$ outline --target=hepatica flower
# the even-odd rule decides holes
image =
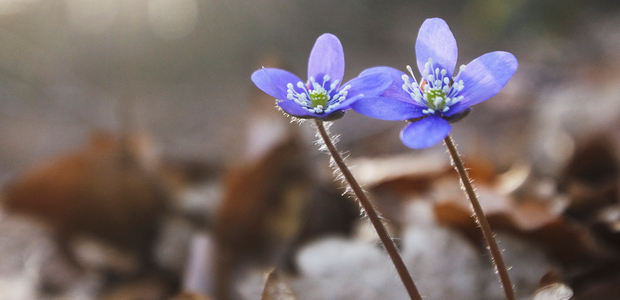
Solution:
[[[340,118],[352,103],[364,97],[380,96],[392,83],[392,77],[389,73],[379,72],[372,72],[358,77],[346,83],[341,85],[344,74],[344,52],[340,42],[336,36],[325,33],[318,38],[310,54],[308,65],[308,79],[305,83],[295,75],[287,71],[273,68],[263,68],[254,72],[251,77],[256,86],[266,93],[276,98],[278,106],[288,114],[300,118],[312,118],[324,120],[332,120]]]
[[[379,97],[364,98],[352,104],[352,108],[359,113],[375,118],[387,120],[408,120],[412,122],[401,131],[401,140],[408,147],[418,149],[430,147],[447,137],[451,130],[450,122],[468,111],[471,106],[486,100],[498,93],[515,73],[518,66],[517,60],[511,53],[500,51],[485,54],[475,59],[468,64],[460,66],[458,74],[454,75],[458,52],[456,41],[446,22],[438,18],[432,18],[425,21],[422,25],[417,38],[415,49],[418,69],[421,75],[420,80],[416,80],[411,67],[407,66],[409,75],[390,67],[376,67],[364,71],[360,76],[376,73],[389,72],[393,78],[393,84]]]

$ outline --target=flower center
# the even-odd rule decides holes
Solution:
[[[424,92],[427,99],[428,105],[429,108],[435,110],[442,110],[446,108],[446,98],[445,93],[442,89],[434,88],[427,88]]]
[[[425,107],[422,112],[428,115],[433,114],[437,112],[441,113],[446,112],[454,105],[462,100],[463,96],[458,95],[463,90],[464,86],[463,80],[458,80],[458,75],[453,78],[447,77],[447,70],[438,68],[433,68],[433,61],[430,59],[425,65],[425,70],[423,71],[421,84],[417,83],[411,67],[406,66],[413,79],[412,83],[407,75],[402,76],[405,83],[402,88],[409,93],[413,100],[418,104]],[[459,70],[459,75],[465,69],[465,65],[462,65]]]
[[[293,83],[287,84],[287,99],[294,101],[306,110],[312,113],[327,114],[333,112],[341,102],[346,99],[350,85],[344,87],[336,92],[335,91],[338,86],[339,81],[336,80],[329,85],[329,90],[325,89],[325,85],[330,79],[329,75],[324,75],[322,84],[317,83],[314,78],[310,77],[309,81],[305,84],[303,82],[299,82],[296,84],[297,88],[303,90],[300,92],[294,89]]]
[[[329,97],[326,90],[321,87],[320,89],[310,91],[309,93],[309,97],[311,101],[311,106],[315,108],[319,106],[319,105],[322,107],[326,107],[329,99]]]

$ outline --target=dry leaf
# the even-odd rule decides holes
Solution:
[[[167,299],[170,295],[170,289],[168,281],[165,277],[157,276],[148,276],[150,277],[145,277],[134,280],[123,282],[108,288],[108,291],[96,299],[102,300],[154,300]],[[202,299],[198,298],[196,299],[200,300]]]
[[[280,277],[275,269],[270,270],[266,276],[266,280],[262,295],[261,300],[295,300],[296,298],[292,291],[287,285]]]
[[[226,179],[223,202],[221,206],[215,233],[218,244],[218,257],[216,293],[218,299],[227,299],[232,274],[230,273],[238,261],[249,255],[255,257],[265,257],[268,252],[276,247],[292,241],[300,228],[301,210],[308,195],[308,182],[303,152],[301,147],[295,139],[291,138],[276,146],[264,157],[253,165],[237,168],[230,171]],[[284,261],[273,262],[279,264],[287,263]]]
[[[618,196],[619,192],[618,181],[620,178],[620,163],[617,158],[616,151],[608,137],[607,136],[597,137],[578,147],[563,173],[559,183],[560,190],[566,192],[570,199],[570,204],[565,213],[580,220],[585,220],[598,212],[601,208],[618,203]]]
[[[590,264],[586,267],[580,268],[580,272],[571,276],[573,278],[568,278],[567,281],[569,283],[575,294],[575,298],[580,300],[595,299],[616,300],[620,299],[620,261],[616,260],[614,261],[610,260],[594,264]]]
[[[192,293],[182,293],[170,299],[171,300],[211,300],[213,299],[200,294]]]
[[[302,150],[296,141],[290,139],[276,147],[264,158],[252,166],[240,168],[230,171],[226,179],[226,184],[216,233],[221,243],[237,247],[253,246],[263,241],[267,224],[271,220],[265,215],[277,208],[281,201],[283,190],[292,183],[299,180],[304,176],[303,165],[300,159]]]
[[[539,289],[534,293],[533,300],[568,300],[572,298],[573,292],[571,288],[564,284],[560,283],[554,283],[543,287]]]
[[[543,246],[555,259],[564,264],[572,264],[605,259],[610,256],[608,249],[597,240],[588,227],[565,218],[561,213],[553,199],[546,200],[529,198],[515,199],[511,196],[497,192],[492,185],[478,184],[477,189],[478,198],[493,229],[506,231]],[[435,209],[436,218],[439,223],[453,226],[461,230],[480,245],[484,245],[481,234],[473,218],[470,203],[462,193],[456,179],[447,178],[436,182],[433,189],[437,202]]]
[[[526,202],[512,207],[508,206],[501,210],[489,210],[485,212],[488,220],[494,230],[501,230],[509,232],[536,243],[542,246],[551,253],[553,258],[565,264],[570,264],[604,258],[604,251],[591,234],[588,229],[576,223],[565,220],[560,216],[554,216],[547,212],[541,211],[539,204]],[[435,205],[435,214],[439,223],[448,225],[462,230],[471,240],[475,241],[480,245],[484,244],[481,234],[469,207],[452,202],[442,202]],[[532,216],[532,224],[526,223],[529,211]]]
[[[353,166],[352,171],[360,184],[372,187],[403,178],[413,180],[426,178],[433,179],[445,174],[446,171],[451,169],[449,159],[446,155],[442,155],[433,154],[423,155],[406,155],[376,158],[359,158],[349,160],[349,164]]]
[[[371,188],[373,193],[373,200],[378,209],[386,219],[390,220],[397,227],[404,225],[403,214],[404,202],[421,195],[436,192],[436,182],[447,180],[452,180],[451,184],[456,182],[456,189],[450,188],[451,192],[456,190],[459,198],[463,198],[462,193],[459,188],[458,175],[450,164],[450,157],[444,153],[428,153],[421,155],[403,155],[390,157],[357,159],[351,160],[352,170],[360,183]],[[490,184],[496,182],[496,172],[492,165],[486,160],[473,158],[467,163],[470,175],[477,183]]]
[[[27,214],[41,218],[54,227],[59,238],[60,246],[72,261],[76,261],[68,244],[76,235],[84,235],[102,240],[118,248],[132,252],[146,262],[151,259],[150,251],[157,233],[160,219],[165,211],[168,195],[160,180],[149,168],[148,162],[152,162],[148,145],[141,143],[141,137],[122,139],[101,132],[94,136],[85,148],[50,160],[27,171],[3,190],[7,211]]]

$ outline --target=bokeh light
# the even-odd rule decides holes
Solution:
[[[90,0],[66,0],[67,18],[71,25],[78,31],[85,34],[99,34],[110,28],[114,23],[118,15],[119,5],[119,0],[108,0],[104,1]]]
[[[34,7],[37,4],[38,0],[0,0],[0,15],[9,15],[18,13],[26,9]]]
[[[198,17],[198,10],[196,0],[150,0],[148,3],[148,18],[149,24],[154,33],[161,37],[168,40],[173,40],[182,38],[189,34],[193,30],[196,25]]]

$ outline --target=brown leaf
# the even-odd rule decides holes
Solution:
[[[507,231],[544,246],[556,259],[563,263],[574,263],[604,258],[608,254],[603,246],[595,240],[588,228],[574,222],[565,219],[551,203],[533,199],[521,199],[517,201],[508,195],[495,192],[492,188],[481,184],[477,186],[478,198],[493,229]],[[482,237],[473,217],[469,202],[463,194],[455,180],[447,179],[436,183],[435,191],[438,198],[434,211],[438,222],[458,228],[478,244],[483,245]]]
[[[536,291],[533,296],[533,300],[568,300],[572,298],[573,292],[571,288],[564,284],[560,283],[555,283],[548,285],[541,288]]]
[[[584,220],[589,218],[599,210],[606,206],[618,203],[618,194],[619,190],[618,181],[620,177],[620,163],[617,158],[616,150],[607,136],[598,136],[578,147],[563,173],[559,183],[560,190],[567,193],[571,202],[567,209],[566,213],[578,219]]]
[[[212,298],[199,294],[193,293],[182,293],[170,299],[171,300],[211,300]]]
[[[250,166],[246,166],[231,170],[226,179],[223,203],[220,210],[219,221],[216,228],[216,232],[219,242],[236,248],[240,250],[249,249],[259,244],[265,239],[266,235],[270,235],[269,227],[274,219],[272,214],[285,205],[285,200],[299,201],[299,197],[287,200],[285,194],[288,188],[292,187],[305,177],[302,158],[302,151],[299,144],[293,139],[289,139],[276,147],[261,160]],[[297,224],[288,224],[287,230],[294,228]],[[294,222],[295,218],[290,219]]]
[[[436,192],[436,182],[452,179],[452,183],[456,183],[456,189],[459,199],[462,199],[463,195],[459,188],[458,177],[450,163],[450,156],[444,153],[429,153],[421,155],[403,155],[390,157],[372,158],[360,158],[351,160],[352,170],[360,183],[372,189],[374,195],[373,199],[378,209],[385,217],[398,226],[402,223],[403,201],[407,201],[414,197]],[[477,183],[491,184],[496,181],[496,170],[487,160],[473,158],[468,162],[467,167],[472,167],[469,172],[471,177],[475,179]]]
[[[133,252],[143,259],[148,259],[151,245],[155,238],[160,219],[164,212],[168,196],[159,179],[147,166],[146,161],[152,161],[148,156],[148,145],[140,144],[142,137],[122,139],[104,133],[97,133],[91,140],[87,146],[74,152],[57,157],[33,167],[4,188],[3,192],[6,206],[9,211],[31,215],[43,219],[55,229],[60,239],[60,245],[73,260],[71,252],[68,248],[68,240],[80,234],[101,239],[119,248]]]
[[[275,269],[270,270],[266,276],[266,280],[263,291],[262,295],[261,300],[295,300],[296,298],[294,294],[286,284],[280,277]]]
[[[388,157],[351,159],[349,163],[352,167],[351,171],[362,186],[372,189],[373,195],[372,200],[385,218],[397,225],[402,223],[403,201],[407,200],[413,195],[417,195],[428,192],[434,181],[453,172],[449,164],[449,159],[446,155],[428,154],[426,155],[404,155]]]
[[[594,264],[590,264],[586,267],[580,268],[580,271],[574,274],[567,280],[574,292],[577,299],[595,299],[616,300],[620,299],[620,287],[618,283],[620,282],[620,261],[616,260],[614,261],[610,260]]]
[[[108,288],[106,292],[97,299],[102,300],[154,300],[165,299],[170,296],[170,286],[166,278],[155,276],[149,276],[137,279],[120,283]],[[196,300],[203,300],[200,298],[196,298]],[[194,300],[194,297],[189,299]]]
[[[263,158],[252,165],[239,167],[231,170],[226,178],[224,196],[215,230],[216,239],[218,243],[217,294],[217,299],[227,299],[232,274],[230,273],[236,263],[249,255],[264,258],[269,251],[290,243],[295,237],[300,227],[301,211],[308,194],[308,182],[303,151],[296,138],[291,138],[276,146]],[[284,264],[286,261],[277,261],[276,264]]]
[[[352,171],[359,183],[365,186],[374,187],[379,185],[386,184],[392,181],[402,179],[407,179],[412,181],[425,179],[433,179],[445,174],[445,172],[452,169],[449,165],[449,157],[443,155],[429,154],[427,155],[406,155],[376,158],[364,158],[352,159],[348,162],[353,166]]]

